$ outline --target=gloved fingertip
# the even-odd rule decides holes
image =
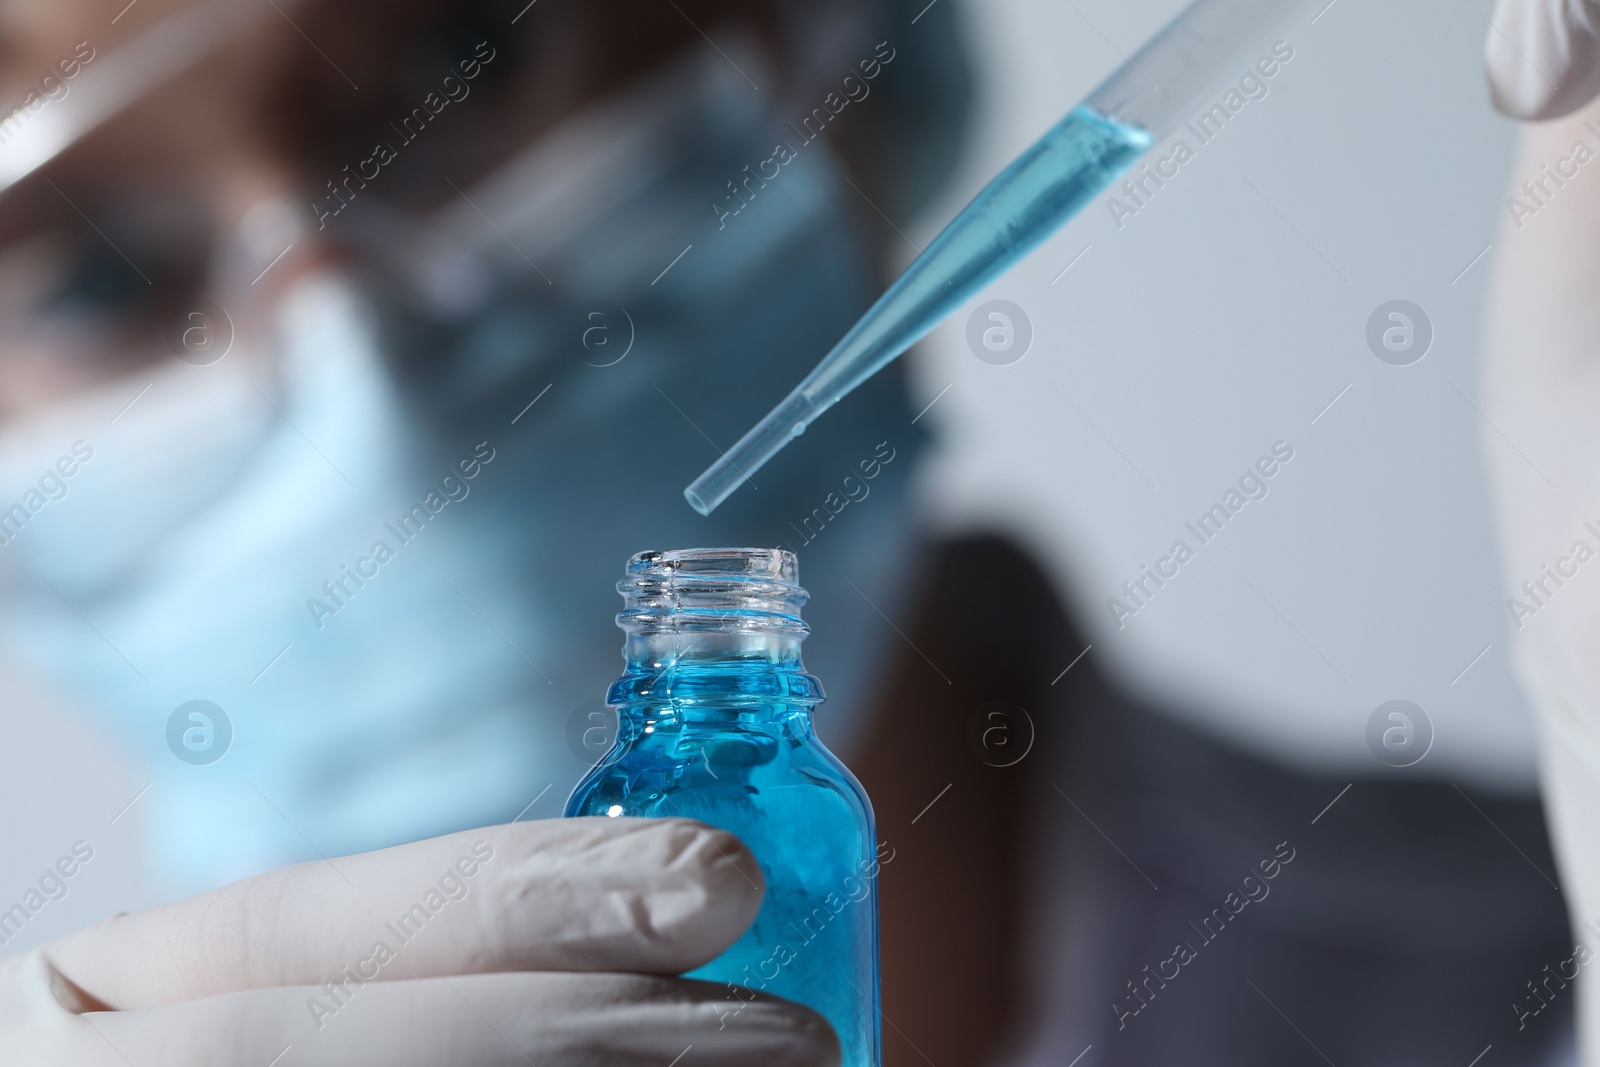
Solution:
[[[540,851],[527,881],[531,885],[550,879],[584,885],[589,896],[585,915],[584,954],[560,961],[563,966],[583,970],[606,969],[652,974],[679,974],[702,965],[730,947],[755,919],[766,891],[761,867],[747,846],[730,832],[684,818],[644,818],[619,816],[562,820],[575,831],[574,850],[561,855]]]
[[[1529,69],[1521,70],[1510,69],[1513,64],[1491,58],[1487,66],[1486,73],[1491,104],[1502,116],[1521,121],[1540,121],[1557,117],[1573,108],[1556,108],[1557,91],[1554,86],[1545,82]]]
[[[836,1032],[821,1014],[803,1005],[751,992],[749,1001],[735,998],[731,1012],[725,999],[722,1005],[708,1004],[703,1007],[716,1013],[718,1035],[734,1046],[723,1050],[737,1062],[759,1061],[766,1067],[838,1067],[842,1060],[842,1047]],[[709,1051],[715,1048],[714,1042],[708,1041],[703,1044]]]
[[[616,820],[621,828],[643,837],[634,843],[641,860],[646,859],[654,866],[690,871],[737,895],[753,892],[757,905],[765,889],[764,877],[759,864],[747,845],[731,832],[689,818],[623,818]]]
[[[1484,62],[1491,102],[1500,113],[1521,121],[1544,121],[1564,116],[1586,105],[1600,92],[1600,15],[1591,0],[1576,0],[1572,3],[1543,0],[1499,0],[1485,44]]]
[[[706,824],[686,819],[649,820],[649,832],[662,835],[666,842],[663,863],[668,870],[681,870],[705,891],[698,907],[717,913],[711,924],[736,938],[753,920],[765,895],[765,880],[759,864],[750,849],[735,834]],[[675,893],[661,896],[659,906],[666,912],[684,903]]]
[[[728,880],[730,884],[740,883],[754,891],[757,904],[765,890],[764,876],[754,855],[745,843],[733,833],[699,822],[684,820],[678,823],[686,835],[692,835],[694,847],[709,870],[716,872],[719,877]]]

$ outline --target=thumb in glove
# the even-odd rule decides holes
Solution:
[[[1572,113],[1600,94],[1600,0],[1498,0],[1486,46],[1486,66],[1491,95],[1496,108],[1510,117],[1527,120],[1546,120]]]

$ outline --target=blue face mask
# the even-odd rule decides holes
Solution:
[[[906,537],[904,490],[915,432],[892,379],[857,394],[826,436],[794,448],[711,521],[684,505],[680,487],[852,321],[872,295],[868,259],[852,229],[854,195],[822,142],[809,143],[731,219],[713,210],[747,166],[771,157],[774,123],[713,65],[670,74],[691,84],[648,89],[578,120],[468,193],[473,201],[401,235],[381,280],[325,275],[303,281],[281,303],[271,358],[238,348],[214,366],[168,365],[132,407],[111,419],[141,381],[53,413],[0,445],[0,507],[11,503],[80,438],[94,452],[3,549],[12,639],[105,714],[149,759],[153,784],[145,798],[159,868],[183,891],[320,855],[334,856],[473,825],[553,815],[593,757],[573,744],[618,668],[613,575],[642,548],[744,543],[794,547],[805,563],[818,636],[807,656],[835,699],[818,717],[823,735],[838,739],[867,696],[874,656],[895,634],[866,601],[892,612]]]

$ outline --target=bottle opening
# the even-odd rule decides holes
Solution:
[[[798,562],[794,553],[781,549],[749,548],[696,548],[640,552],[631,558],[618,588],[626,606],[616,619],[628,634],[694,631],[732,633],[788,633],[803,637],[808,631],[800,613],[809,596],[798,583]]]

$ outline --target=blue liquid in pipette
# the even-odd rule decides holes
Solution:
[[[684,491],[687,501],[705,515],[819,415],[923,337],[944,318],[1053,233],[1126,170],[1154,141],[1145,129],[1119,123],[1081,104],[988,184],[935,239],[783,402]]]
[[[810,397],[830,405],[917,341],[955,309],[1052,234],[1125,171],[1154,141],[1147,131],[1117,122],[1080,105],[988,184],[911,265],[813,372],[817,388],[805,390]]]

